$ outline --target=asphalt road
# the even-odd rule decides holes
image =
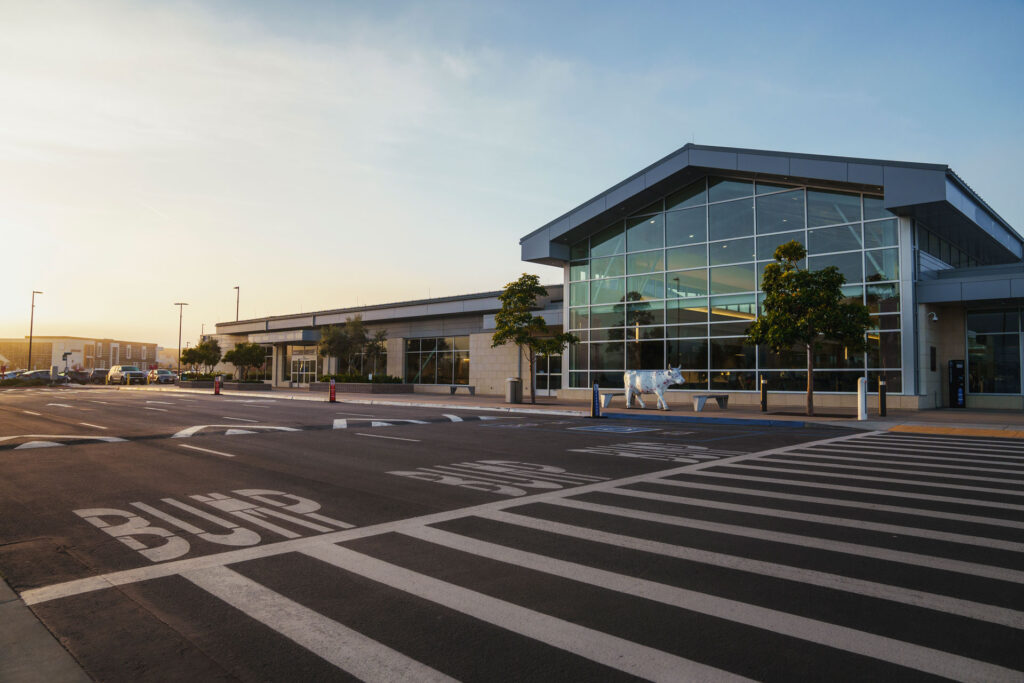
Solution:
[[[814,680],[1024,680],[1024,565],[1024,443],[1006,440],[878,434],[833,429],[677,424],[340,404],[143,391],[73,389],[0,391],[0,573],[96,680],[619,680]]]

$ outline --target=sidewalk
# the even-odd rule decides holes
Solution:
[[[72,657],[0,577],[0,683],[49,683],[55,681],[73,683],[87,683],[91,680]]]
[[[880,417],[874,410],[870,410],[866,421],[857,421],[855,408],[823,408],[813,418],[802,414],[798,408],[788,406],[762,413],[758,406],[732,406],[722,411],[711,401],[701,413],[693,412],[689,405],[676,405],[668,412],[657,410],[649,400],[647,409],[625,409],[620,400],[619,407],[604,408],[601,413],[608,418],[648,419],[662,421],[721,424],[746,424],[770,426],[825,426],[872,430],[1024,439],[1024,411],[949,409],[927,410],[889,410],[886,417]],[[506,404],[502,396],[457,394],[453,395],[426,393],[402,394],[337,393],[337,403],[418,407],[444,409],[490,411],[514,414],[540,414],[587,417],[592,413],[589,401],[559,399],[555,397],[538,397],[537,403]],[[222,395],[257,400],[264,398],[321,402],[327,402],[327,393],[275,388],[272,392],[222,391]],[[118,387],[122,390],[212,394],[211,389],[185,389],[174,387]]]

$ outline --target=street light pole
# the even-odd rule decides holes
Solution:
[[[240,291],[240,287],[238,286],[233,287],[236,291],[236,323],[239,319],[239,311]]]
[[[181,355],[181,345],[182,321],[183,307],[189,303],[176,302],[173,304],[179,307],[179,321],[178,354],[177,373],[180,379],[181,375],[180,371]]]
[[[31,362],[32,360],[32,354],[34,319],[34,298],[36,294],[43,294],[43,292],[34,290],[32,293],[31,303],[30,324],[30,329],[28,353],[27,369],[32,370]]]

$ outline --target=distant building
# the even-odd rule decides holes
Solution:
[[[120,364],[135,365],[144,369],[157,364],[157,343],[65,336],[34,336],[32,343],[31,366],[29,368],[29,338],[0,339],[0,354],[7,359],[6,365],[10,369],[44,369],[55,365],[62,369],[66,366],[71,369],[103,369]],[[64,353],[70,354],[65,361]]]

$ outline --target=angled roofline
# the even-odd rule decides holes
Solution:
[[[613,214],[612,210],[645,193],[664,190],[672,178],[691,168],[788,180],[792,182],[818,181],[824,184],[860,186],[863,190],[884,193],[884,207],[898,214],[934,219],[937,211],[957,226],[974,224],[1005,251],[1007,259],[1024,257],[1024,239],[951,169],[949,165],[701,145],[689,143],[531,232],[520,239],[523,260],[558,266],[568,260],[568,233],[601,228],[595,222],[612,220],[626,214]]]

